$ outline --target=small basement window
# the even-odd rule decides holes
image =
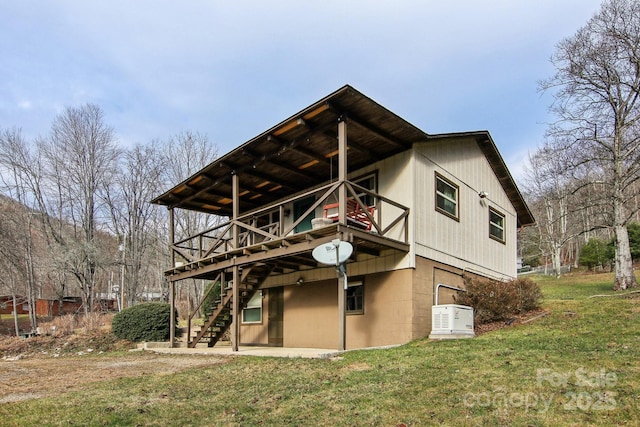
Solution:
[[[364,314],[364,285],[362,280],[355,280],[355,281],[348,283],[348,288],[346,292],[346,314],[350,315],[359,314]]]
[[[262,323],[262,291],[258,290],[250,300],[242,311],[242,323]]]

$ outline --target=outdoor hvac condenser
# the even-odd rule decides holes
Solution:
[[[474,315],[472,307],[453,304],[447,304],[443,305],[436,305],[432,306],[432,329],[429,339],[446,339],[471,338],[475,336],[474,331]]]

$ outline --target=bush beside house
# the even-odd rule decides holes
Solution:
[[[542,297],[542,293],[537,283],[527,278],[521,278],[505,282],[474,278],[467,278],[465,282],[467,292],[461,293],[455,296],[455,303],[474,307],[475,324],[484,324],[489,322],[506,320],[516,315],[539,309]]]
[[[112,332],[119,338],[136,342],[145,341],[167,341],[170,337],[170,305],[165,303],[145,303],[124,309],[119,313],[114,316],[112,324]]]

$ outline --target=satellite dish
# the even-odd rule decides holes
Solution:
[[[337,239],[328,243],[320,245],[313,250],[312,253],[313,258],[319,263],[327,265],[336,265],[341,264],[347,260],[353,253],[353,246],[349,243]]]

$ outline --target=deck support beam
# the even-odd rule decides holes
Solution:
[[[169,282],[170,315],[170,335],[169,344],[172,349],[175,344],[175,325],[176,321],[175,316],[175,281],[171,280]],[[175,242],[175,225],[174,210],[172,207],[169,211],[169,241],[170,245],[169,249],[170,253],[170,260],[172,268],[175,268],[175,252],[172,248]]]
[[[343,119],[338,122],[338,178],[340,183],[344,183],[347,178],[347,122]],[[347,189],[345,185],[340,185],[338,192],[338,200],[339,204],[338,209],[338,222],[341,224],[347,224]]]
[[[344,117],[338,123],[338,176],[340,184],[338,198],[339,199],[338,214],[339,224],[347,224],[347,188],[344,184],[347,179],[347,124]],[[345,276],[340,273],[338,281],[338,329],[338,349],[342,351],[346,350],[346,299]]]
[[[231,337],[232,351],[236,352],[239,350],[240,332],[240,295],[239,288],[241,279],[239,266],[233,266],[232,303],[232,326]]]
[[[170,335],[169,344],[170,348],[175,348],[175,327],[176,323],[175,310],[176,305],[175,290],[175,281],[169,281],[169,288],[170,310]]]
[[[338,298],[339,330],[338,332],[339,336],[338,350],[342,351],[346,351],[346,301],[345,276],[341,274],[337,280],[338,284]]]
[[[232,351],[237,352],[239,349],[240,331],[240,294],[239,290],[240,284],[240,279],[239,266],[235,264],[233,268],[232,301],[232,324],[231,337]],[[236,174],[232,174],[232,192],[233,208],[232,206],[234,224],[232,229],[233,243],[233,247],[237,249],[239,245],[239,228],[236,222],[235,222],[239,216],[239,207],[240,203],[239,198],[239,176]]]

